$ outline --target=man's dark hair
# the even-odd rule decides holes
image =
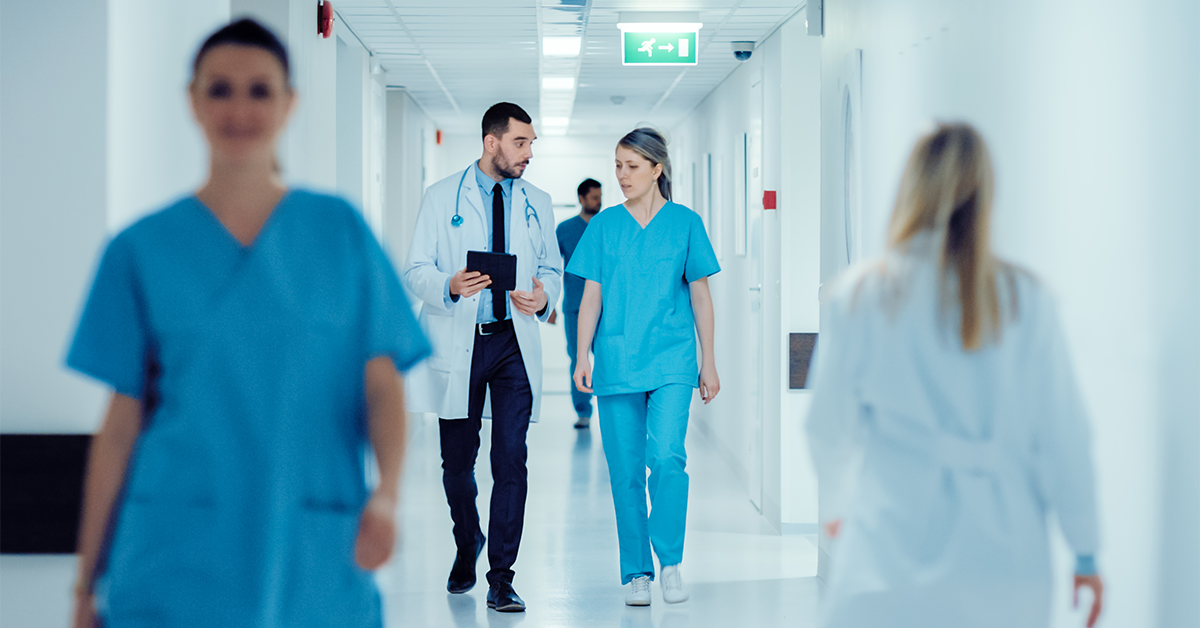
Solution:
[[[265,50],[273,55],[282,65],[287,83],[291,82],[288,55],[285,47],[274,33],[253,19],[245,18],[228,25],[216,31],[201,46],[194,59],[193,66],[193,78],[198,71],[204,57],[213,49],[221,45],[230,44],[257,47]]]
[[[516,104],[505,102],[500,102],[490,107],[485,113],[482,120],[482,137],[486,138],[487,134],[493,135],[499,139],[508,131],[511,118],[527,124],[532,124],[532,120],[525,110]]]
[[[601,184],[594,179],[588,178],[579,184],[577,191],[577,195],[580,197],[586,196],[592,188],[600,188]]]

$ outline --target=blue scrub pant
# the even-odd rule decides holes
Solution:
[[[591,417],[593,413],[591,402],[591,394],[579,391],[574,382],[573,377],[577,364],[577,344],[579,311],[571,312],[564,311],[565,328],[567,343],[567,350],[570,361],[570,370],[569,375],[571,380],[569,387],[574,408],[578,417]]]
[[[651,546],[663,567],[678,564],[682,561],[689,483],[684,445],[693,386],[680,384],[669,384],[652,391],[627,394],[598,396],[602,442],[608,466],[617,522],[622,581],[625,585],[638,576],[655,577]],[[647,465],[651,471],[649,481],[650,509],[647,511]]]

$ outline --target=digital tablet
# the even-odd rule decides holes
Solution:
[[[511,291],[516,289],[516,279],[517,257],[513,254],[478,251],[467,251],[467,271],[477,271],[489,276],[493,282],[488,289],[500,289]]]

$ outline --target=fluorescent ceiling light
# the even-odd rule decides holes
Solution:
[[[569,125],[569,117],[544,116],[541,119],[543,126],[550,127],[565,127]]]
[[[617,25],[620,30],[624,32],[697,32],[702,28],[703,24],[699,22],[634,22],[626,23],[622,22]]]
[[[620,12],[617,26],[621,31],[630,32],[697,32],[704,26],[700,20],[698,12]]]
[[[548,76],[542,78],[542,88],[546,90],[570,90],[575,88],[575,81],[574,77],[556,77]]]
[[[554,57],[575,57],[579,55],[581,47],[581,37],[575,36],[570,37],[542,37],[542,51],[545,56]]]

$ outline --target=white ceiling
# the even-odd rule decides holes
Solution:
[[[483,112],[493,103],[507,100],[523,106],[538,123],[539,116],[570,116],[569,134],[623,133],[641,121],[671,127],[696,106],[739,64],[730,51],[730,41],[761,41],[804,6],[804,0],[338,0],[334,4],[340,18],[376,56],[385,71],[388,86],[402,86],[445,131],[477,133]],[[625,67],[621,61],[621,35],[616,25],[620,11],[698,11],[704,25],[699,35],[698,65],[689,67]],[[582,54],[575,59],[543,58],[539,52],[541,35],[582,35]],[[541,93],[541,75],[576,75],[577,88],[571,93]],[[611,96],[625,96],[623,104],[613,104]]]

